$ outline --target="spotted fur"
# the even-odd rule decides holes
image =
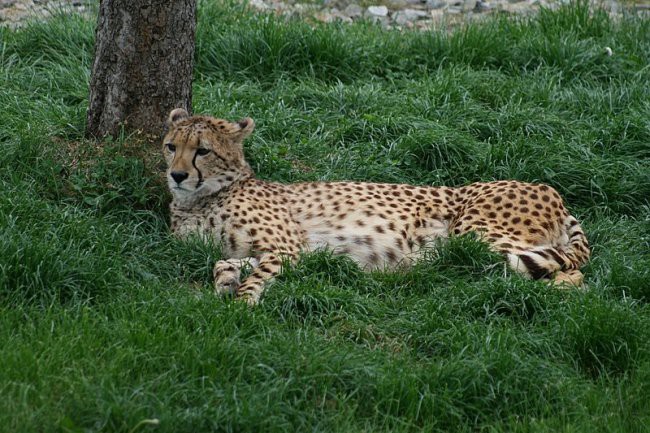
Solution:
[[[206,116],[190,117],[185,110],[177,109],[170,112],[170,128],[162,143],[168,164],[167,179],[173,198],[171,205],[171,228],[179,237],[195,232],[218,239],[225,259],[217,262],[214,268],[215,289],[221,293],[232,293],[252,304],[258,302],[265,286],[281,271],[284,262],[295,262],[300,252],[326,248],[351,257],[365,269],[387,269],[409,264],[441,238],[475,232],[494,250],[503,254],[511,268],[529,277],[576,285],[582,285],[581,266],[587,262],[590,253],[586,238],[577,220],[568,213],[558,193],[547,185],[508,181],[476,183],[459,188],[352,182],[279,184],[258,180],[244,157],[242,141],[253,131],[254,121],[249,118],[233,122]],[[245,265],[253,269],[245,281],[240,281],[240,271]]]

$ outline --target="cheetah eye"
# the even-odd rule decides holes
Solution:
[[[197,154],[201,156],[204,156],[210,153],[211,152],[210,149],[202,148],[198,148],[197,150]]]
[[[167,143],[166,146],[170,152],[175,152],[176,148],[176,146],[175,145],[171,143]]]

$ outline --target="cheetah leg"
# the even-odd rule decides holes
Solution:
[[[240,284],[240,276],[242,268],[246,266],[249,266],[253,268],[257,267],[259,263],[257,259],[250,257],[250,258],[221,260],[216,263],[213,270],[214,283],[216,292],[221,295],[234,294],[236,289]]]
[[[562,288],[582,287],[584,277],[582,273],[578,270],[568,270],[559,272],[554,275],[553,280],[554,284]]]
[[[245,300],[249,305],[256,305],[259,301],[266,285],[272,282],[273,278],[279,274],[282,269],[283,259],[288,259],[292,262],[295,262],[295,256],[291,254],[281,253],[265,253],[259,256],[259,264],[240,286],[235,291],[237,299]]]

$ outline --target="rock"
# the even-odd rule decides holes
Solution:
[[[368,15],[375,17],[384,17],[388,16],[388,9],[386,6],[380,5],[382,6],[368,6],[367,11]]]
[[[486,12],[492,9],[492,8],[491,4],[486,1],[481,0],[477,0],[475,8],[474,11],[479,12]]]
[[[499,5],[499,9],[505,12],[512,14],[525,15],[533,12],[537,10],[537,8],[533,6],[533,7],[529,6],[526,2],[514,3],[510,3],[506,2]]]
[[[344,14],[336,8],[334,8],[329,11],[325,10],[320,12],[315,15],[315,18],[319,21],[327,23],[339,21],[346,23],[351,23],[353,19]]]
[[[444,0],[426,0],[425,6],[429,9],[441,9],[447,7],[448,3]]]
[[[357,4],[353,3],[351,3],[344,9],[342,13],[346,16],[352,19],[360,18],[363,14],[363,8]]]
[[[429,30],[433,28],[437,25],[438,25],[438,22],[430,19],[426,19],[428,20],[424,20],[416,21],[414,27],[420,30]]]
[[[424,11],[412,9],[404,9],[393,14],[393,21],[398,25],[403,26],[421,19],[425,19],[430,16]]]
[[[16,3],[14,6],[15,9],[21,11],[27,11],[35,7],[33,1],[29,0],[28,1],[20,2]]]
[[[473,11],[475,8],[478,0],[464,0],[462,6],[462,11],[465,12]]]
[[[280,13],[291,10],[290,6],[281,1],[276,2],[274,1],[271,6],[272,9],[279,13]]]
[[[382,25],[382,27],[389,29],[391,28],[391,21],[388,15],[388,8],[382,5],[380,6],[369,6],[366,11],[365,16],[371,21]]]
[[[249,0],[248,4],[252,7],[256,9],[261,11],[269,9],[269,6],[262,1],[264,0]]]
[[[429,10],[432,21],[436,23],[441,21],[444,17],[444,11],[441,9],[435,9],[430,11]]]
[[[297,14],[299,16],[309,16],[314,14],[318,10],[317,5],[313,4],[303,3],[297,3],[293,5],[293,12]]]
[[[410,3],[406,0],[390,0],[387,2],[389,7],[393,10],[398,10],[403,9],[408,7]]]

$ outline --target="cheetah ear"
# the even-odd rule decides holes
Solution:
[[[253,131],[255,127],[255,123],[252,118],[246,117],[236,122],[240,129],[238,133],[240,136],[240,140],[242,140],[249,136]]]
[[[185,109],[181,108],[176,108],[171,111],[168,118],[168,126],[172,126],[178,122],[179,122],[185,119],[189,118],[189,114]]]

